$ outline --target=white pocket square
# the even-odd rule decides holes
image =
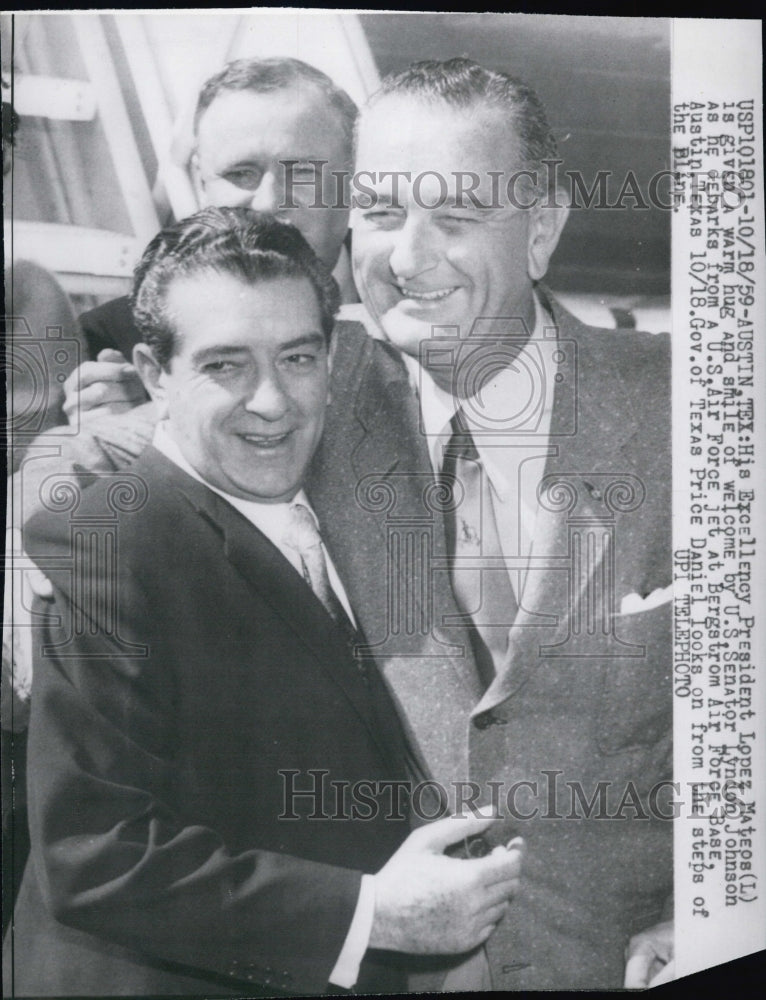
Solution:
[[[631,593],[622,598],[620,610],[620,615],[626,615],[635,614],[653,609],[671,601],[673,597],[673,585],[671,584],[666,587],[656,589],[643,598],[637,593]]]

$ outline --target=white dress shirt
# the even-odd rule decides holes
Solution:
[[[162,420],[157,426],[153,440],[154,447],[185,472],[220,496],[236,509],[274,544],[299,574],[303,577],[300,557],[295,548],[285,542],[290,533],[290,509],[293,503],[302,503],[316,517],[302,489],[291,502],[271,503],[246,500],[230,495],[207,482],[188,462],[168,430],[166,422]],[[362,878],[356,909],[341,952],[329,978],[330,983],[346,989],[352,988],[357,980],[361,963],[368,946],[374,916],[375,898],[373,875],[364,874]],[[347,595],[324,544],[322,544],[331,586],[354,624],[355,620]]]
[[[491,485],[491,499],[502,552],[506,559],[521,558],[526,562],[531,552],[538,507],[537,490],[542,479],[548,454],[556,368],[554,357],[556,340],[554,323],[535,295],[535,326],[528,342],[513,362],[493,375],[474,396],[462,401],[440,387],[414,357],[402,355],[419,396],[422,426],[427,437],[432,466],[437,473],[441,468],[444,449],[451,435],[450,422],[460,405]],[[526,572],[522,570],[508,570],[517,600],[521,600]]]

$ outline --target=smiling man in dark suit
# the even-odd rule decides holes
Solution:
[[[30,741],[32,861],[25,874],[6,956],[6,983],[16,996],[323,993],[337,988],[395,992],[406,988],[407,956],[466,952],[486,940],[506,910],[519,878],[520,850],[500,845],[486,857],[463,861],[443,856],[445,847],[488,829],[493,821],[483,816],[449,817],[409,834],[409,749],[390,695],[372,660],[355,660],[355,616],[301,484],[321,436],[329,383],[328,342],[338,303],[337,286],[296,229],[242,211],[209,209],[159,234],[136,271],[133,306],[144,340],[134,359],[163,416],[152,445],[126,473],[102,476],[83,492],[71,477],[62,476],[27,529],[28,551],[50,575],[56,600],[37,648]]]

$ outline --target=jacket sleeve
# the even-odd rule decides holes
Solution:
[[[142,617],[140,588],[121,570],[120,594],[130,593],[131,614],[110,630],[108,613],[89,615],[89,608],[103,608],[103,578],[77,592],[77,603],[56,578],[54,614],[60,616],[62,628],[47,628],[38,642],[30,728],[31,824],[34,863],[47,905],[58,921],[167,962],[286,990],[294,994],[324,992],[352,920],[362,873],[259,849],[232,852],[216,830],[182,817],[183,791],[174,754],[176,717],[172,673],[162,661],[161,643],[129,645],[139,633],[130,623]]]
[[[120,351],[130,361],[133,346],[141,340],[141,336],[133,320],[128,298],[124,296],[105,303],[79,316],[79,326],[86,343],[89,356],[94,361],[101,350],[108,348]]]

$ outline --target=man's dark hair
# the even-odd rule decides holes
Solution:
[[[366,107],[371,108],[382,98],[389,95],[400,94],[416,97],[426,102],[443,102],[456,108],[471,109],[478,105],[500,109],[505,112],[519,139],[525,168],[548,175],[555,181],[555,171],[546,170],[541,162],[557,158],[558,152],[556,140],[548,123],[544,106],[534,91],[521,80],[503,72],[487,69],[470,59],[461,57],[445,61],[427,60],[415,63],[402,72],[385,77],[380,88],[373,96]],[[547,188],[548,184],[539,183],[538,187]]]
[[[203,274],[229,274],[247,284],[287,278],[307,278],[317,294],[324,335],[329,340],[340,301],[338,287],[329,270],[316,256],[297,228],[246,208],[206,208],[163,230],[151,241],[135,269],[132,293],[130,299],[134,320],[143,340],[152,348],[159,364],[167,369],[174,350],[174,327],[166,311],[167,288],[173,280]]]
[[[325,98],[329,107],[335,111],[342,129],[350,167],[353,154],[353,136],[358,110],[353,100],[324,73],[303,61],[292,58],[246,58],[230,62],[226,67],[207,81],[200,92],[194,118],[194,131],[196,135],[201,117],[217,97],[223,93],[235,91],[250,91],[260,94],[271,93],[308,84],[316,88]]]

